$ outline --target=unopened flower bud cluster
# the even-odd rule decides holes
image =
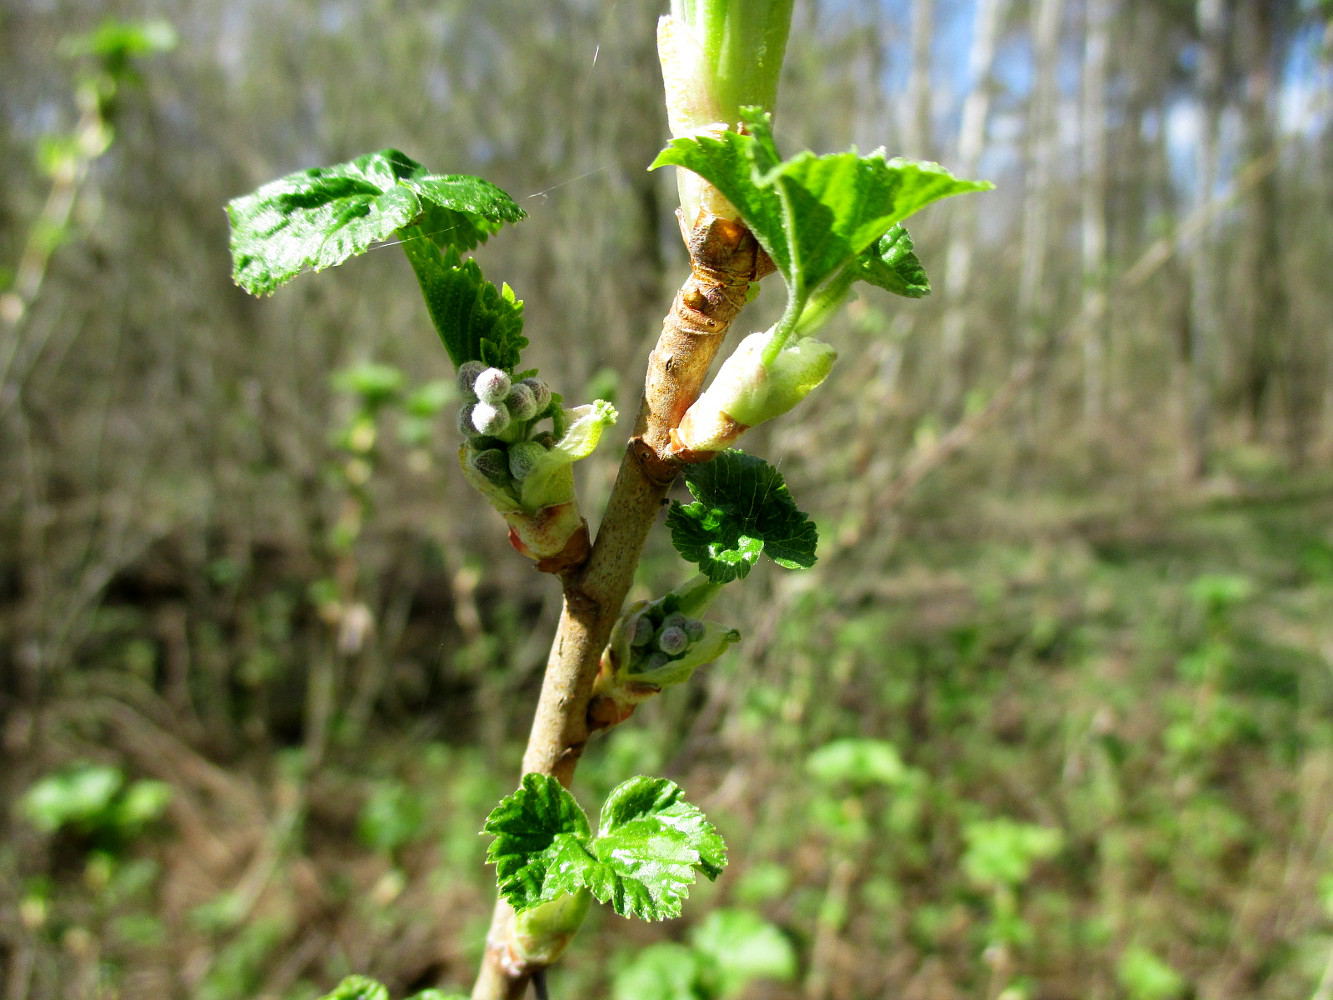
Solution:
[[[655,620],[653,612],[661,610],[650,608],[637,618],[630,641],[631,651],[636,671],[647,672],[660,669],[669,663],[684,656],[691,645],[705,636],[705,624],[700,620],[691,618],[680,612],[671,612]]]
[[[458,384],[466,399],[458,414],[458,430],[472,445],[472,462],[476,470],[500,486],[523,480],[532,470],[541,456],[556,442],[550,431],[532,435],[533,425],[547,412],[552,398],[551,391],[543,380],[533,377],[515,381],[502,369],[487,366],[478,361],[468,361],[459,368]]]

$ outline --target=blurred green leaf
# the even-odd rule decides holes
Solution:
[[[325,995],[321,1000],[389,1000],[389,995],[387,990],[382,984],[365,976],[353,975],[344,978],[333,991]]]
[[[392,365],[370,362],[366,362],[339,370],[330,377],[330,383],[337,391],[359,397],[363,404],[369,408],[376,408],[390,402],[400,394],[406,380],[402,370]]]
[[[108,815],[111,805],[124,783],[124,775],[119,769],[108,765],[82,763],[72,765],[41,779],[28,789],[19,802],[20,812],[39,830],[49,833],[70,825],[95,826]]]
[[[437,379],[423,384],[409,394],[404,401],[404,408],[411,417],[428,418],[436,416],[446,407],[458,398],[458,390],[452,381]]]
[[[1147,948],[1135,945],[1128,949],[1121,957],[1117,966],[1117,978],[1131,1000],[1174,1000],[1185,995],[1187,983],[1177,971]]]
[[[1004,817],[996,819],[971,822],[964,827],[964,836],[967,846],[962,862],[962,869],[974,883],[990,888],[1019,887],[1029,879],[1033,865],[1039,860],[1051,857],[1061,849],[1063,837],[1058,829],[1017,822]]]
[[[658,942],[635,952],[616,971],[612,987],[613,1000],[712,1000],[712,994],[700,983],[702,959],[699,954],[687,946],[673,942]]]
[[[172,787],[165,782],[153,780],[136,780],[127,787],[114,805],[114,823],[128,832],[133,833],[163,816],[172,797]]]
[[[739,909],[720,909],[712,912],[690,935],[691,944],[697,952],[711,957],[717,969],[718,996],[724,998],[739,994],[752,980],[761,979],[790,982],[796,978],[798,964],[795,948],[779,929],[752,911]]]
[[[1192,601],[1209,615],[1219,615],[1250,598],[1255,592],[1255,582],[1247,577],[1236,574],[1218,573],[1207,573],[1197,577],[1188,585],[1188,593]]]
[[[848,738],[830,742],[814,751],[807,759],[806,768],[810,775],[827,784],[846,783],[861,785],[879,784],[893,786],[900,784],[910,773],[893,744],[881,740],[858,738]]]
[[[391,853],[404,846],[420,835],[424,825],[425,813],[419,792],[399,782],[382,782],[375,786],[361,809],[357,829],[360,840],[369,848],[385,853]]]
[[[60,46],[61,54],[68,57],[95,56],[114,64],[122,63],[130,58],[170,51],[178,44],[178,37],[174,28],[169,22],[159,19],[136,21],[125,21],[109,18],[93,31],[64,39]]]

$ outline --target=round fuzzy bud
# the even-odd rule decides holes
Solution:
[[[547,407],[551,399],[551,390],[544,380],[534,377],[530,377],[522,380],[519,384],[527,387],[533,394],[536,401],[537,410],[538,414]]]
[[[634,631],[630,641],[631,646],[636,647],[647,646],[652,640],[654,636],[654,627],[646,615],[642,615],[636,619]]]
[[[458,368],[457,383],[460,390],[466,394],[473,395],[473,386],[480,374],[486,370],[486,365],[479,361],[474,360],[466,362]]]
[[[528,386],[520,382],[512,386],[504,401],[512,416],[517,420],[526,421],[533,419],[539,411],[536,402],[536,397]]]
[[[672,627],[683,628],[688,620],[687,616],[680,612],[672,612],[662,618],[660,625],[663,629]]]
[[[459,408],[457,415],[457,428],[461,436],[466,437],[471,437],[477,433],[472,419],[474,409],[476,404],[472,403],[468,403]]]
[[[670,661],[671,658],[666,653],[659,651],[655,651],[648,656],[639,669],[644,672],[654,671],[666,666]]]
[[[705,634],[706,629],[704,624],[701,620],[695,619],[687,619],[682,626],[682,627],[691,643],[701,640]]]
[[[675,656],[684,652],[689,647],[689,639],[684,629],[680,626],[672,625],[663,628],[657,635],[657,645],[660,650],[670,656]]]
[[[482,402],[498,405],[503,404],[511,389],[511,381],[509,377],[503,370],[496,368],[487,368],[478,375],[473,383],[472,390]]]
[[[507,427],[510,421],[510,416],[503,403],[497,405],[482,401],[474,405],[471,412],[471,422],[478,433],[489,435],[499,434]]]
[[[509,476],[507,459],[504,451],[497,449],[488,449],[483,451],[473,453],[471,460],[473,468],[491,481],[501,485],[507,483]]]
[[[540,460],[546,453],[546,449],[535,441],[518,442],[510,447],[508,453],[508,465],[510,473],[516,480],[522,480],[526,478]]]

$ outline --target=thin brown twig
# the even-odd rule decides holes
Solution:
[[[681,465],[666,456],[671,432],[701,392],[707,373],[729,326],[746,301],[750,284],[772,268],[746,227],[730,220],[709,216],[687,236],[692,273],[676,295],[648,363],[643,402],[591,552],[585,563],[562,574],[565,598],[521,770],[552,775],[568,787],[591,730],[586,712],[600,658],[624,603],[648,533],[658,516]],[[522,958],[513,946],[513,912],[502,900],[496,907],[481,968],[472,994],[473,1000],[518,1000],[538,967]]]

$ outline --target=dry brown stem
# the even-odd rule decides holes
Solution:
[[[666,457],[671,431],[700,394],[711,364],[733,319],[744,305],[751,282],[771,271],[771,265],[747,229],[732,220],[709,216],[686,236],[692,272],[676,295],[648,362],[643,401],[597,536],[586,563],[563,573],[565,604],[552,647],[521,771],[550,774],[568,786],[590,733],[587,711],[599,660],[626,597],[647,536],[679,471],[679,462]],[[520,958],[512,944],[512,911],[501,901],[496,909],[472,1000],[512,1000],[523,995],[536,967]]]

